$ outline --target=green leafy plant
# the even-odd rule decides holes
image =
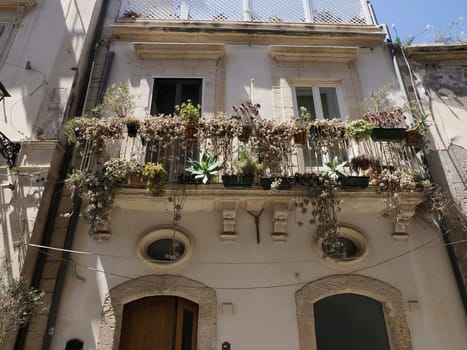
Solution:
[[[188,123],[197,124],[199,123],[200,117],[201,105],[199,104],[193,104],[193,102],[189,99],[179,105],[176,105],[175,108],[176,111],[179,116]]]
[[[195,175],[195,179],[201,179],[204,184],[208,183],[213,177],[218,175],[223,166],[223,161],[218,160],[216,156],[210,156],[204,153],[200,161],[189,159],[188,162],[190,167],[186,168],[186,171],[194,175]]]
[[[336,179],[340,176],[346,176],[345,173],[345,167],[348,166],[348,161],[340,162],[337,156],[335,156],[332,161],[325,164],[327,169],[326,174],[331,178]]]
[[[239,147],[237,151],[237,157],[234,163],[234,165],[237,170],[239,175],[255,176],[259,174],[263,170],[263,166],[256,158],[250,146],[244,146]]]
[[[132,115],[135,109],[134,95],[130,95],[129,86],[124,83],[119,83],[118,85],[114,85],[107,91],[103,98],[103,107],[107,107],[117,115],[117,117],[123,118]]]
[[[147,177],[147,192],[155,195],[159,195],[164,192],[164,188],[167,181],[168,177],[167,171],[165,169],[162,164],[149,162],[144,165],[143,176]]]
[[[66,184],[72,188],[82,197],[88,201],[88,203],[83,212],[82,217],[90,226],[90,235],[92,235],[99,231],[108,220],[110,211],[112,208],[114,199],[113,190],[116,177],[113,177],[112,180],[106,177],[101,173],[74,169],[68,176],[65,181]]]
[[[4,343],[9,332],[13,331],[29,322],[32,316],[33,309],[40,303],[44,293],[40,292],[34,288],[28,286],[28,285],[23,279],[14,279],[9,281],[5,278],[0,278],[0,346]]]
[[[370,139],[374,126],[374,125],[368,121],[364,119],[358,119],[350,122],[346,125],[345,133],[349,137],[353,138],[358,142]]]

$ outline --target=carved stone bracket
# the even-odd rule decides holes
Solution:
[[[289,206],[287,202],[280,202],[274,204],[273,215],[273,230],[272,237],[273,241],[287,241],[287,221],[289,213]]]
[[[223,232],[221,232],[220,236],[223,241],[236,241],[237,235],[235,232],[235,226],[236,216],[238,208],[239,202],[237,201],[223,201],[222,204],[223,226]]]
[[[416,207],[420,202],[420,198],[414,199],[407,198],[400,203],[397,208],[397,214],[396,218],[394,231],[392,235],[393,239],[398,240],[407,240],[408,236],[407,227],[411,218],[415,215],[415,211]]]

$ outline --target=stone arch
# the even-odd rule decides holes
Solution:
[[[406,317],[406,312],[401,292],[397,289],[382,281],[369,277],[358,275],[336,275],[326,277],[308,284],[296,292],[296,302],[300,344],[300,350],[309,350],[316,349],[316,341],[314,319],[313,304],[318,301],[326,297],[337,294],[350,293],[362,295],[378,301],[382,304],[386,321],[388,335],[392,349],[399,350],[411,350],[412,346],[410,334]]]
[[[98,339],[97,350],[117,350],[119,346],[120,335],[124,305],[128,303],[145,297],[163,295],[179,296],[198,304],[199,308],[198,327],[198,350],[216,350],[217,305],[216,295],[214,290],[200,283],[182,276],[170,275],[149,275],[125,282],[111,289],[105,299],[103,307]]]

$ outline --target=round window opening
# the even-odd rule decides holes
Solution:
[[[322,247],[325,257],[328,257],[339,260],[353,258],[357,255],[358,251],[357,244],[350,239],[342,236],[337,237],[329,238],[322,242]]]
[[[315,241],[314,246],[315,251],[322,257],[326,263],[336,266],[352,265],[361,261],[368,253],[368,243],[365,237],[359,231],[347,226],[339,226],[338,230],[339,234],[335,236],[330,236],[326,238]]]
[[[192,256],[194,248],[194,240],[191,234],[182,229],[165,226],[160,226],[142,236],[139,245],[139,250],[140,254],[143,258],[145,263],[161,271],[166,271],[179,266],[187,262]]]
[[[152,259],[158,262],[173,262],[179,260],[183,255],[185,251],[185,247],[184,243],[178,240],[169,238],[163,238],[155,241],[150,244],[147,248],[147,255]]]

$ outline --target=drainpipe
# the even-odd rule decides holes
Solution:
[[[115,54],[112,50],[111,52],[107,52],[106,58],[104,63],[103,72],[101,80],[98,91],[97,100],[97,104],[101,104],[103,100],[103,98],[107,89],[110,72]]]
[[[61,198],[61,194],[64,187],[63,181],[68,173],[73,157],[74,148],[67,145],[65,149],[65,153],[60,166],[59,176],[53,190],[50,208],[47,216],[41,245],[45,246],[49,246],[51,241],[57,216]],[[68,265],[69,253],[64,252],[57,276],[56,283],[50,308],[46,332],[42,345],[42,350],[49,350],[50,348],[54,327],[63,288],[66,272]],[[92,72],[96,52],[102,32],[105,18],[110,0],[102,0],[100,10],[97,21],[91,49],[87,58],[87,65],[83,85],[86,89],[86,94],[81,95],[78,105],[78,114],[82,114],[84,110]],[[81,201],[77,197],[73,202],[73,213],[69,221],[65,241],[64,249],[71,249],[73,241],[80,209]],[[38,288],[43,275],[44,265],[45,267],[47,249],[41,248],[37,257],[35,267],[31,281],[31,286]],[[21,328],[18,332],[14,348],[16,350],[23,350],[25,346],[25,341],[29,326]]]
[[[386,35],[386,40],[388,45],[390,49],[390,53],[393,63],[394,69],[400,89],[407,104],[410,105],[410,100],[408,96],[406,87],[404,83],[397,59],[396,48],[392,41],[390,33],[386,24],[380,24],[381,27]],[[413,116],[411,112],[407,112],[407,122],[411,125],[414,121]]]

